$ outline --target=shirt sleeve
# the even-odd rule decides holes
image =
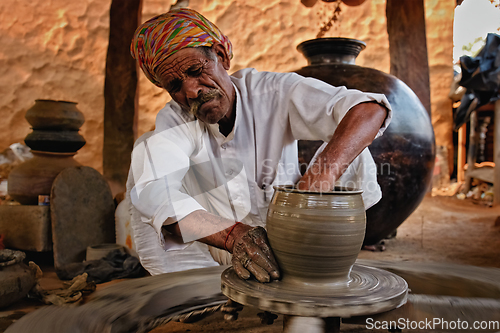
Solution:
[[[194,134],[196,130],[196,122],[172,121],[170,125],[159,124],[157,119],[157,129],[140,138],[136,143],[132,153],[130,176],[133,185],[130,191],[131,203],[140,214],[143,222],[152,224],[158,236],[161,244],[164,245],[164,240],[162,235],[161,228],[165,223],[172,223],[180,220],[194,211],[199,210],[205,210],[195,199],[181,191],[182,181],[190,166],[190,157],[195,148]],[[169,111],[164,109],[160,112]]]
[[[357,104],[373,101],[379,103],[387,108],[388,114],[381,128],[379,129],[376,137],[381,136],[390,123],[392,116],[392,109],[386,97],[382,94],[361,92],[361,91],[344,87],[335,87],[317,79],[309,78],[305,78],[295,73],[285,74],[278,89],[285,92],[280,109],[286,110],[293,137],[297,140],[321,140],[328,142],[331,138],[335,129],[348,111]]]

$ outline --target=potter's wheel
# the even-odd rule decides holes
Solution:
[[[241,280],[232,268],[226,269],[222,274],[222,291],[224,295],[241,304],[253,306],[266,311],[283,314],[308,317],[346,317],[374,314],[391,310],[406,303],[408,286],[405,280],[397,275],[381,269],[356,264],[352,267],[350,283],[341,285],[332,285],[324,288],[308,287],[304,284],[297,284],[284,281],[275,281],[268,283],[260,283],[255,280]]]

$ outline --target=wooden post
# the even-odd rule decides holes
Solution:
[[[464,168],[466,161],[466,129],[467,125],[465,124],[459,129],[458,134],[458,140],[457,163],[457,182],[460,183],[464,182],[465,178],[464,173]]]
[[[477,156],[478,138],[478,134],[477,130],[478,120],[477,111],[472,111],[470,115],[470,126],[469,143],[469,147],[467,155],[467,166],[468,164],[467,170],[465,173],[465,180],[464,189],[466,194],[470,190],[471,186],[472,177],[470,176],[475,167],[476,160]]]
[[[104,92],[105,103],[104,118],[103,174],[106,179],[110,184],[115,193],[124,191],[129,168],[137,124],[137,98],[136,94],[138,81],[137,68],[135,61],[130,54],[130,46],[133,35],[140,21],[142,7],[141,0],[112,0],[110,10],[110,29],[108,49],[106,61],[106,72]]]
[[[390,73],[405,82],[416,94],[430,115],[431,114],[430,91],[429,70],[426,39],[424,0],[387,0],[386,6],[387,26],[389,39],[390,61],[391,66]]]
[[[494,199],[493,204],[494,206],[500,204],[500,100],[495,101],[494,126],[494,161],[495,165],[494,174]]]

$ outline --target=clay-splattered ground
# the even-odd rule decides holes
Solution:
[[[500,225],[495,226],[495,221],[500,215],[500,208],[491,208],[478,205],[468,200],[459,200],[453,197],[429,197],[425,198],[419,207],[399,228],[396,238],[385,241],[386,250],[382,252],[374,252],[362,251],[358,258],[367,259],[398,261],[424,261],[443,262],[500,268]],[[199,333],[234,332],[251,333],[261,333],[282,332],[283,319],[281,315],[271,326],[261,325],[257,314],[259,310],[246,307],[236,322],[225,322],[220,313],[193,324],[170,323],[154,330],[153,333],[178,333],[182,332]],[[372,332],[363,326],[342,325],[341,332],[357,333]],[[379,332],[387,332],[386,329]]]
[[[399,227],[396,238],[385,241],[386,251],[382,252],[374,252],[362,251],[358,258],[397,261],[427,261],[442,262],[500,268],[500,224],[495,227],[495,221],[500,215],[500,207],[493,208],[477,205],[468,200],[459,200],[453,197],[426,197],[422,203],[412,215]]]

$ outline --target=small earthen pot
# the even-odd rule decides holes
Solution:
[[[34,106],[27,110],[25,117],[32,126],[34,130],[69,130],[78,131],[83,124],[85,120],[83,113],[78,110],[75,102],[48,100],[37,99]]]
[[[36,279],[35,277],[36,273],[23,263],[25,256],[24,252],[6,249],[0,250],[0,308],[5,307],[17,301],[26,296],[30,289],[35,285]]]
[[[353,190],[342,188],[337,188],[330,192],[322,192],[302,191],[284,186],[276,186],[274,195],[269,206],[267,217],[267,229],[269,241],[282,273],[282,282],[288,284],[296,284],[298,288],[322,288],[348,284],[350,280],[350,271],[361,248],[365,233],[366,219],[364,206],[360,190]]]

